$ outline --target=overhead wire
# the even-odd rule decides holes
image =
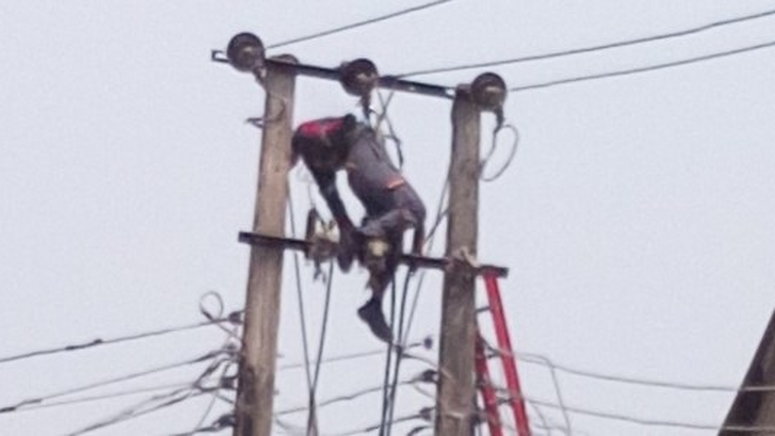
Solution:
[[[353,400],[372,393],[377,393],[383,389],[383,384],[362,389],[349,393],[340,395],[324,400],[318,402],[318,408],[322,408],[336,403]],[[307,411],[308,409],[308,405],[304,406],[294,406],[275,412],[275,415],[280,416]],[[408,379],[400,381],[397,385],[401,386],[417,383],[417,377],[413,377]]]
[[[215,390],[213,390],[211,394],[211,398],[202,416],[189,434],[193,435],[199,432],[199,429],[203,428],[204,423],[214,407],[221,389],[224,387],[224,382],[226,379],[227,374],[233,363],[229,362],[223,368],[218,379],[220,382]],[[232,332],[228,332],[229,334],[225,342],[222,347],[225,347],[228,343],[229,339],[235,337],[237,334],[238,327],[235,326]]]
[[[183,388],[164,394],[155,396],[148,399],[129,408],[123,410],[114,416],[94,423],[76,431],[67,434],[67,436],[79,436],[132,419],[169,407],[201,394],[201,392],[196,394],[191,390],[187,388]],[[165,400],[158,404],[150,405],[161,400]]]
[[[580,369],[556,363],[544,355],[533,353],[516,352],[516,358],[526,363],[537,364],[550,367],[562,372],[578,376],[600,380],[629,384],[690,391],[703,391],[737,393],[740,392],[771,392],[775,391],[775,386],[770,385],[760,386],[750,386],[736,387],[707,384],[698,384],[670,381],[657,380],[607,374],[598,372]]]
[[[108,385],[130,380],[157,373],[202,362],[213,358],[225,352],[222,350],[217,350],[205,354],[195,358],[156,367],[122,376],[107,379],[73,388],[68,389],[39,397],[35,397],[23,400],[13,405],[0,408],[0,414],[6,413],[15,412],[29,405],[38,405],[52,399],[61,397]]]
[[[369,25],[412,13],[427,9],[447,3],[453,0],[437,0],[387,14],[360,21],[326,30],[268,45],[266,49],[272,49],[286,46],[315,39]]]
[[[148,414],[171,406],[200,395],[222,389],[222,382],[219,378],[217,385],[210,387],[205,387],[202,382],[215,372],[224,363],[228,365],[232,363],[236,357],[233,347],[228,346],[229,339],[228,337],[221,351],[230,350],[230,355],[224,360],[217,355],[213,356],[209,365],[196,379],[187,386],[167,393],[154,396],[122,410],[115,414],[68,434],[68,436],[78,436]]]
[[[510,124],[506,124],[494,129],[492,136],[492,145],[480,163],[480,179],[484,182],[493,182],[502,176],[512,163],[518,148],[520,140],[520,133],[516,126]],[[490,162],[497,148],[497,134],[504,129],[512,132],[514,136],[514,140],[510,149],[509,153],[504,162],[499,169],[489,176],[485,175],[485,170]]]
[[[348,353],[323,359],[319,363],[324,364],[363,358],[375,356],[384,354],[384,349],[376,349],[374,350],[352,353]],[[305,364],[297,362],[278,366],[278,370],[286,370],[302,368]],[[404,348],[409,349],[426,346],[426,340],[415,342],[408,345]],[[312,361],[312,365],[318,361]]]
[[[88,342],[68,345],[24,353],[0,358],[0,364],[20,360],[46,355],[77,351],[101,346],[126,342],[190,330],[222,323],[238,323],[241,311],[231,313],[226,317],[173,327],[166,328],[105,339],[98,338]]]
[[[296,287],[300,326],[302,341],[302,345],[305,371],[308,393],[308,401],[314,402],[314,390],[310,367],[308,338],[307,334],[306,317],[304,306],[304,295],[302,287],[299,256],[297,252],[293,252],[294,269],[296,282]],[[288,204],[291,232],[292,237],[296,237],[296,229],[294,208],[290,188],[288,191]]]
[[[769,17],[775,15],[775,10],[770,9],[762,12],[711,22],[703,25],[672,32],[603,44],[580,48],[556,51],[547,53],[486,62],[464,64],[460,65],[421,70],[401,74],[396,77],[406,77],[441,73],[513,64],[532,61],[544,60],[623,47],[688,36],[729,25]]]
[[[523,393],[514,392],[505,387],[492,385],[496,390],[507,395],[500,398],[500,401],[510,401],[513,397],[517,397],[529,403],[533,403],[541,406],[556,409],[564,408],[569,412],[577,414],[590,416],[648,426],[668,427],[701,430],[726,431],[748,432],[755,433],[760,432],[775,433],[775,427],[770,426],[718,425],[672,420],[650,418],[646,418],[620,413],[611,412],[566,405],[562,405],[549,401],[528,396]]]
[[[317,388],[319,380],[322,357],[324,348],[327,329],[332,287],[334,268],[333,260],[329,262],[329,270],[326,282],[326,289],[323,312],[323,318],[321,322],[321,330],[319,340],[317,357],[314,372],[314,376],[311,389],[311,393],[309,401],[310,409],[308,420],[308,434],[314,427],[314,434],[317,434],[317,411],[316,398]]]
[[[167,390],[181,388],[190,385],[190,382],[179,382],[177,383],[171,383],[157,386],[132,389],[107,393],[106,394],[94,395],[65,400],[35,404],[23,407],[12,412],[26,412],[41,409],[57,407],[91,402],[117,398],[135,395],[163,390]]]
[[[681,60],[615,71],[581,76],[544,82],[513,87],[508,89],[511,92],[521,92],[531,90],[541,89],[581,82],[637,74],[675,67],[717,59],[745,53],[770,48],[775,47],[775,41],[762,43],[741,48],[704,55]]]
[[[390,390],[390,396],[388,404],[388,422],[386,434],[390,436],[392,428],[391,424],[395,411],[395,404],[397,396],[397,390],[398,380],[400,372],[400,368],[403,357],[403,350],[404,344],[403,340],[404,322],[409,285],[411,278],[413,274],[411,270],[407,269],[405,276],[401,298],[398,325],[398,331],[396,337],[399,342],[396,348],[396,357]]]
[[[381,423],[379,427],[379,436],[385,436],[386,429],[389,410],[390,392],[389,393],[390,379],[390,371],[392,362],[393,344],[388,342],[386,349],[386,358],[382,394]],[[396,292],[395,273],[391,279],[390,302],[390,325],[393,338],[395,338],[395,320],[396,298]]]

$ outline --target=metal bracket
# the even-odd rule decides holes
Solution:
[[[310,248],[311,242],[304,240],[262,234],[251,232],[240,232],[238,238],[238,242],[249,244],[295,250],[305,252]],[[446,258],[431,257],[408,254],[402,254],[400,260],[402,264],[432,269],[444,270],[448,267],[450,260]],[[509,269],[505,267],[487,264],[480,264],[473,268],[477,275],[492,275],[502,278],[508,276]]]

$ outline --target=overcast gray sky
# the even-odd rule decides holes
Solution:
[[[1,3],[0,132],[0,356],[200,321],[198,299],[207,290],[220,291],[230,311],[243,306],[249,248],[236,242],[236,234],[251,226],[260,132],[243,121],[262,112],[263,92],[250,77],[209,61],[209,49],[224,47],[233,34],[249,29],[269,44],[419,4],[411,1],[136,1],[36,0]],[[479,258],[512,268],[502,290],[517,351],[544,354],[560,364],[607,374],[706,385],[738,386],[771,312],[775,269],[775,199],[774,48],[736,56],[643,74],[514,93],[509,96],[505,116],[521,130],[522,141],[514,163],[500,180],[482,186]],[[328,66],[367,56],[386,74],[577,48],[672,31],[775,8],[773,1],[454,1],[425,11],[271,52],[291,52],[304,62]],[[225,334],[213,328],[0,365],[0,407],[100,380],[196,357],[221,345]],[[669,41],[495,69],[511,87],[661,63],[774,41],[775,18],[766,18]],[[733,395],[624,385],[560,374],[560,384],[566,405],[644,419],[708,425],[721,424]],[[446,173],[450,146],[449,101],[396,94],[389,113],[404,144],[405,174],[433,210]],[[0,415],[0,434],[62,435],[82,428],[153,394]],[[326,356],[381,349],[354,312],[367,296],[363,271],[335,276]],[[105,435],[165,435],[193,430],[210,400],[203,397],[96,432]],[[319,391],[321,399],[381,384],[384,360],[373,357],[323,366]],[[299,77],[294,121],[355,111],[357,103],[334,83]],[[373,394],[321,410],[321,430],[330,435],[379,422],[380,395]],[[704,435],[716,431],[647,426],[570,413],[574,435]],[[280,337],[281,365],[302,359],[297,301],[287,257]],[[441,277],[433,272],[423,288],[412,338],[438,334]],[[527,396],[557,404],[550,373],[544,367],[520,362],[521,379]],[[303,371],[285,370],[278,376],[276,410],[306,403]],[[310,333],[317,342],[324,290],[307,265],[302,270]],[[191,381],[202,367],[191,366],[83,395]],[[409,415],[434,402],[408,387],[400,392],[396,416]],[[293,198],[299,217],[310,207],[303,171],[291,175]],[[471,81],[480,69],[416,78],[445,86]],[[546,419],[558,427],[566,425],[557,409],[541,407]],[[414,361],[403,369],[406,378],[427,367]],[[305,414],[292,414],[283,421],[303,426]],[[206,423],[229,409],[219,402]],[[398,426],[400,435],[419,423]],[[362,213],[349,196],[352,212]]]

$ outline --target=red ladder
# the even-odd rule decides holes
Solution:
[[[501,358],[509,395],[508,404],[512,410],[517,427],[518,436],[531,436],[528,419],[517,370],[515,357],[513,351],[503,308],[497,277],[492,274],[485,274],[484,278],[488,301],[488,308],[492,315],[498,346],[498,354]],[[478,386],[483,399],[488,426],[492,436],[503,436],[500,416],[498,410],[498,400],[491,382],[485,352],[484,341],[479,333],[477,327],[477,337],[475,353],[475,362]]]

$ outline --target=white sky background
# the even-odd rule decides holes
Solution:
[[[230,311],[242,307],[249,248],[236,242],[237,231],[251,228],[260,132],[242,121],[261,114],[264,94],[249,76],[208,60],[210,48],[223,48],[234,33],[250,29],[268,44],[411,6],[414,2],[262,1],[41,1],[0,5],[0,54],[0,201],[0,356],[199,321],[198,297],[209,289],[221,292]],[[772,310],[775,251],[775,186],[772,182],[775,96],[775,48],[673,69],[509,95],[505,114],[523,133],[517,159],[503,178],[481,187],[480,259],[512,268],[502,289],[517,350],[544,354],[565,365],[612,374],[703,384],[738,386]],[[720,19],[775,8],[773,1],[722,2],[696,1],[489,1],[456,0],[446,5],[379,24],[284,48],[305,62],[327,66],[358,57],[370,57],[385,74],[582,47],[692,27]],[[0,406],[115,376],[195,357],[220,345],[223,333],[208,329],[0,365]],[[763,19],[672,41],[496,69],[511,86],[672,61],[774,40],[775,19]],[[564,375],[560,382],[567,405],[651,419],[715,425],[721,424],[733,395],[626,386]],[[447,167],[450,141],[449,101],[398,94],[389,112],[404,143],[405,172],[433,211]],[[0,434],[59,435],[74,431],[146,396],[0,415]],[[366,297],[364,272],[336,276],[326,356],[381,348],[354,313]],[[207,399],[198,399],[93,434],[116,435],[164,435],[193,429],[205,410]],[[334,83],[299,78],[294,121],[355,111],[355,102]],[[320,399],[381,384],[384,361],[377,357],[322,367]],[[321,410],[321,429],[329,435],[379,422],[379,394]],[[287,258],[280,339],[281,365],[302,359],[291,261]],[[573,428],[591,435],[702,435],[716,432],[643,426],[572,414]],[[437,335],[440,279],[434,272],[424,287],[412,338]],[[278,376],[277,409],[307,402],[303,372],[285,371]],[[522,382],[528,395],[556,403],[547,370],[520,363]],[[316,343],[324,291],[303,269],[312,342]],[[191,381],[199,366],[100,391]],[[408,389],[400,391],[397,417],[412,413],[433,402]],[[474,79],[477,70],[418,78],[447,86]],[[299,218],[309,206],[305,184],[293,172],[293,194]],[[544,408],[547,418],[562,426],[561,414]],[[417,362],[404,367],[408,377],[425,367]],[[306,416],[296,413],[286,420],[301,426]],[[207,422],[228,409],[220,403]],[[397,428],[404,435],[413,423]]]

